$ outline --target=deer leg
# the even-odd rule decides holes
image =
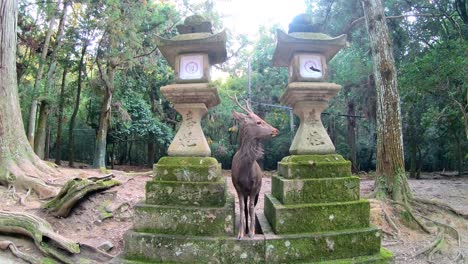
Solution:
[[[250,196],[249,199],[249,209],[250,223],[249,232],[248,234],[250,238],[253,238],[255,234],[255,196]]]
[[[249,210],[248,201],[247,203],[248,198],[246,195],[244,198],[244,208],[245,224],[245,229],[244,231],[246,235],[249,231]]]
[[[242,194],[238,193],[240,214],[239,221],[239,231],[237,237],[238,240],[242,240],[244,235],[245,218],[244,215],[244,197]]]

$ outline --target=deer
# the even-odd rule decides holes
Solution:
[[[264,154],[261,140],[274,137],[278,134],[278,130],[263,120],[252,111],[248,101],[245,108],[238,101],[236,96],[234,100],[237,105],[248,114],[239,113],[233,110],[232,115],[240,125],[239,133],[240,137],[240,143],[238,149],[233,158],[231,171],[232,177],[232,182],[236,190],[239,202],[240,215],[239,220],[239,227],[237,239],[242,240],[246,232],[250,238],[253,238],[255,231],[255,208],[257,203],[262,183],[262,179],[263,173],[257,161],[262,158]]]

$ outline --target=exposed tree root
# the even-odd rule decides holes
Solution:
[[[432,205],[437,207],[443,210],[451,212],[466,219],[468,219],[468,214],[466,214],[457,210],[451,206],[447,204],[442,203],[434,200],[430,200],[419,198],[413,198],[413,202],[418,203],[426,204],[427,205]]]
[[[70,253],[75,254],[81,252],[78,244],[54,232],[50,224],[46,221],[36,216],[25,213],[0,211],[0,232],[5,233],[21,234],[32,238],[35,244],[41,252],[42,252],[47,256],[51,256],[65,263],[74,263],[66,255],[54,247],[57,246]]]
[[[443,241],[444,239],[444,233],[443,229],[440,229],[436,237],[436,239],[427,246],[423,248],[416,252],[413,256],[413,258],[415,258],[422,254],[424,254],[428,252],[433,253],[431,254],[435,253],[435,251]]]
[[[434,223],[435,224],[440,226],[446,230],[450,230],[451,231],[453,236],[456,238],[457,242],[458,249],[457,252],[457,256],[455,257],[455,261],[462,260],[464,259],[464,256],[461,250],[462,244],[461,237],[459,231],[454,227],[435,220],[429,218],[421,215],[423,218]]]
[[[58,189],[47,184],[45,180],[51,179],[51,176],[55,176],[56,172],[54,169],[48,167],[42,162],[37,161],[36,164],[28,159],[25,159],[20,162],[15,162],[11,161],[4,164],[0,163],[0,184],[7,186],[13,186],[17,189],[29,190],[30,189],[37,193],[40,199],[47,199],[53,197],[58,193]]]
[[[35,257],[25,253],[21,252],[12,241],[4,240],[6,241],[0,241],[0,249],[5,250],[9,249],[12,253],[15,256],[29,263],[33,264],[40,263],[40,260]]]
[[[399,235],[400,231],[400,230],[394,222],[386,211],[384,207],[384,205],[382,201],[381,204],[382,211],[384,215],[386,220],[389,224],[396,232],[395,236],[394,234],[393,236],[397,237]]]
[[[399,202],[391,200],[390,200],[391,202],[402,206],[415,222],[420,226],[422,230],[429,234],[432,234],[431,230],[417,217],[416,216],[413,212],[413,209],[406,203]]]
[[[61,190],[58,195],[48,202],[43,206],[47,211],[58,217],[67,217],[72,209],[77,203],[79,201],[88,194],[99,191],[108,189],[112,187],[120,184],[120,182],[112,179],[112,175],[106,175],[102,177],[96,177],[85,179],[75,178],[70,180],[65,184]]]

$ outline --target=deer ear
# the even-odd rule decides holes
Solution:
[[[232,112],[232,116],[235,117],[233,118],[240,122],[243,122],[247,116],[244,114],[237,112],[233,110]]]

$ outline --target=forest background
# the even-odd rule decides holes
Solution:
[[[18,23],[17,76],[22,114],[29,141],[38,155],[44,159],[54,159],[57,164],[67,161],[71,167],[77,162],[91,164],[95,167],[122,165],[152,166],[166,151],[181,120],[171,105],[160,93],[160,87],[173,82],[173,72],[157,49],[155,34],[168,38],[177,34],[175,26],[194,13],[202,15],[213,22],[215,33],[223,29],[223,18],[216,10],[216,1],[172,1],[80,0],[36,1],[20,0]],[[410,170],[410,177],[418,177],[421,171],[454,170],[463,175],[468,159],[468,44],[468,2],[464,0],[385,0],[385,9],[398,76],[406,169]],[[330,62],[330,81],[342,85],[342,89],[322,116],[323,122],[339,154],[352,161],[354,172],[376,170],[376,96],[369,42],[360,0],[305,0],[306,9],[322,27],[322,31],[332,36],[347,34],[349,45]],[[221,105],[210,110],[202,125],[214,156],[228,170],[237,145],[237,128],[230,112],[237,107],[228,97],[236,94],[242,98],[250,98],[256,113],[281,131],[279,136],[265,143],[265,158],[261,163],[265,169],[276,169],[276,163],[286,155],[299,120],[291,114],[289,109],[280,106],[279,100],[287,85],[287,69],[271,67],[271,59],[276,45],[275,34],[278,24],[260,26],[256,39],[233,32],[228,28],[228,61],[215,69],[229,74],[226,78],[213,81],[220,93]],[[269,11],[267,5],[260,13]]]

